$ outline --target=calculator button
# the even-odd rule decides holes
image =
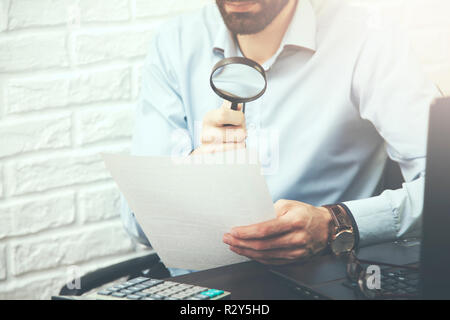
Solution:
[[[140,290],[142,290],[148,288],[148,286],[142,284],[138,284],[133,287],[136,288]]]
[[[142,283],[144,285],[150,286],[152,287],[160,284],[164,282],[163,280],[153,279],[150,280]]]
[[[126,294],[120,292],[119,292],[112,293],[112,296],[115,297],[122,298],[126,296]]]
[[[127,299],[134,300],[138,300],[142,298],[142,297],[138,295],[134,295],[133,293],[133,295],[129,295],[128,294]]]
[[[122,284],[118,284],[116,285],[115,285],[112,287],[118,289],[116,290],[126,289],[127,287],[127,286]]]
[[[205,291],[206,288],[202,287],[196,287],[198,286],[192,288],[191,287],[188,291],[192,293],[193,294],[197,294],[202,292]]]
[[[135,284],[129,281],[126,282],[121,284],[125,287],[128,287],[136,285]]]
[[[177,287],[173,289],[169,289],[173,292],[171,293],[178,293],[183,291],[186,289]]]
[[[206,300],[210,299],[210,297],[206,295],[200,294],[196,295],[192,298],[196,298],[200,300]]]
[[[217,290],[212,289],[205,291],[199,294],[207,296],[210,298],[212,298],[218,295],[216,291]]]
[[[150,278],[143,277],[140,277],[136,278],[128,281],[134,284],[140,283],[143,282],[150,280]]]
[[[108,290],[101,290],[103,291],[99,291],[98,294],[100,295],[104,295],[106,296],[111,295],[112,292]]]
[[[153,294],[155,295],[152,295],[149,297],[155,300],[164,300],[165,297],[161,295]]]
[[[122,293],[126,295],[132,294],[136,291],[132,290],[124,289],[125,290],[121,290],[120,293]]]
[[[181,299],[185,299],[191,296],[191,294],[187,293],[183,293],[182,291],[182,293],[177,295],[177,297],[179,297]]]
[[[141,297],[147,297],[149,294],[142,292],[136,292],[133,294]]]

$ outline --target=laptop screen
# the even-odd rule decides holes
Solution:
[[[450,98],[444,98],[438,100],[431,108],[430,115],[425,192],[423,219],[423,227],[421,261],[422,295],[428,299],[450,299]]]

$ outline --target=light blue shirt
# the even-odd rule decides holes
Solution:
[[[296,200],[318,206],[326,204],[344,202],[351,211],[359,228],[361,245],[410,236],[417,236],[420,230],[420,217],[422,212],[428,114],[430,103],[438,94],[437,88],[426,79],[410,51],[408,41],[399,30],[388,25],[368,23],[371,19],[356,7],[337,1],[300,0],[296,12],[277,53],[263,65],[268,77],[267,91],[260,99],[247,104],[245,116],[248,132],[247,147],[258,148],[273,201],[280,199]],[[132,151],[136,155],[156,156],[167,155],[186,155],[199,146],[202,119],[208,111],[220,107],[223,101],[210,89],[209,78],[213,66],[222,58],[243,55],[225,26],[215,5],[209,5],[197,12],[178,17],[163,25],[153,38],[143,72],[141,96],[137,109]],[[378,190],[387,156],[400,164],[405,181],[402,190]],[[124,201],[122,216],[126,229],[142,243],[149,243]]]

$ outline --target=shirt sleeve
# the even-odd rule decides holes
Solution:
[[[421,69],[412,52],[409,41],[399,28],[369,30],[362,48],[354,72],[352,88],[352,98],[359,111],[361,118],[370,121],[384,140],[388,156],[399,164],[405,181],[401,189],[395,190],[386,190],[378,196],[371,198],[345,202],[345,204],[351,212],[358,226],[361,246],[406,237],[415,237],[420,235],[424,193],[424,184],[429,108],[435,97],[440,96],[437,87],[429,81]]]
[[[192,140],[187,129],[186,114],[177,78],[175,71],[177,67],[171,56],[174,52],[167,43],[171,41],[171,32],[165,32],[163,36],[156,34],[153,38],[143,70],[140,96],[135,113],[135,126],[132,143],[132,155],[143,156],[179,156],[188,155],[192,150]],[[135,218],[124,197],[122,197],[121,216],[125,229],[132,238],[145,245],[150,245],[148,240]]]

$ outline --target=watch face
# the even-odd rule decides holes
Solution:
[[[334,254],[338,255],[347,252],[349,252],[354,248],[355,240],[354,234],[349,230],[344,230],[346,231],[342,231],[337,234],[335,239],[331,244],[331,248]]]

